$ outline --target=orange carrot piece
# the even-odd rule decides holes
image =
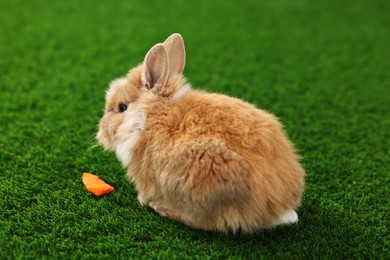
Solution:
[[[82,176],[82,181],[88,191],[98,197],[108,194],[114,190],[114,187],[108,184],[102,180],[96,175],[90,173],[84,172]]]

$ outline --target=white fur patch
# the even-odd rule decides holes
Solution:
[[[124,167],[128,167],[132,156],[132,151],[140,136],[140,134],[145,128],[145,114],[142,110],[132,107],[132,105],[129,105],[128,110],[124,119],[124,123],[119,127],[117,135],[118,139],[118,143],[115,151],[118,158],[122,163]]]
[[[276,224],[279,225],[290,224],[298,222],[298,215],[295,211],[291,209],[286,212],[285,213],[278,221]]]
[[[117,85],[126,85],[127,83],[127,78],[121,77],[123,78],[120,78],[116,79],[111,82],[109,87],[106,93],[106,100],[112,99],[111,98],[111,97],[116,91],[116,89],[112,86]]]
[[[184,85],[172,96],[171,101],[176,101],[180,100],[183,96],[191,90],[191,86],[190,84],[186,84]]]

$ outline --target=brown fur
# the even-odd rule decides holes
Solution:
[[[189,90],[176,100],[172,98],[176,92],[186,84],[180,70],[168,69],[166,83],[159,85],[157,80],[149,81],[151,85],[146,87],[144,74],[147,58],[145,62],[129,72],[127,78],[113,83],[108,91],[105,113],[99,124],[98,140],[105,148],[115,151],[128,171],[128,177],[135,183],[139,201],[152,207],[161,215],[180,221],[192,227],[206,230],[231,231],[235,232],[240,229],[244,232],[250,233],[259,229],[274,226],[285,212],[299,207],[304,186],[304,171],[299,162],[292,143],[287,138],[280,123],[276,117],[241,100],[218,94],[211,94],[196,90]],[[159,60],[175,59],[174,51],[162,51]],[[128,104],[128,109],[122,113],[117,112],[119,103]],[[144,115],[144,125],[133,118],[138,115]],[[159,49],[170,48],[160,44]],[[134,133],[132,139],[126,136]],[[158,71],[157,75],[165,74]],[[124,144],[129,143],[129,148]]]

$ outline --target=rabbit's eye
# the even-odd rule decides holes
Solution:
[[[127,105],[123,103],[120,103],[118,107],[120,113],[125,112],[123,111],[127,110]]]

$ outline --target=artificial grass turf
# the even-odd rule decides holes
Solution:
[[[83,258],[135,257],[188,258],[369,258],[386,258],[389,254],[389,170],[390,108],[389,3],[385,1],[238,1],[197,1],[192,3],[153,1],[69,1],[60,2],[42,1],[0,1],[0,124],[0,258]],[[185,74],[195,87],[239,97],[275,113],[286,126],[287,133],[296,144],[303,158],[302,162],[307,172],[307,186],[298,224],[264,231],[252,237],[235,237],[203,232],[160,217],[151,210],[138,204],[133,185],[124,180],[124,171],[113,155],[95,146],[94,136],[104,103],[104,93],[109,81],[126,73],[129,68],[141,62],[146,51],[154,44],[163,40],[173,32],[180,32],[186,41],[187,63]],[[108,196],[98,199],[87,193],[81,182],[82,171],[94,172],[117,189]]]

